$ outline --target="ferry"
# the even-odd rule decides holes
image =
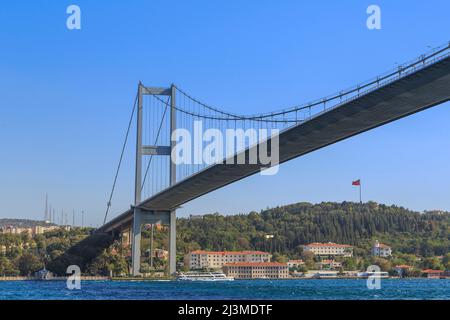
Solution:
[[[361,278],[365,278],[365,279],[370,277],[373,278],[389,278],[389,276],[388,272],[359,272],[358,274],[357,272],[357,277]]]
[[[179,281],[232,281],[235,279],[232,277],[227,277],[224,273],[220,272],[192,272],[182,273],[182,272],[178,274],[177,279]]]
[[[319,279],[324,279],[337,278],[338,272],[339,271],[320,270],[316,270],[318,271],[314,271],[308,272],[302,276],[306,277],[304,278]]]

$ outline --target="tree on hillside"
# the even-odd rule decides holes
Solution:
[[[429,257],[422,260],[421,265],[422,269],[429,269],[440,270],[444,270],[444,266],[439,258],[435,257]]]
[[[444,266],[447,270],[450,270],[450,253],[448,253],[443,257],[443,261],[442,262]]]
[[[379,266],[382,272],[383,271],[387,272],[390,271],[392,269],[392,265],[390,261],[386,259],[377,257],[373,257],[372,260],[372,264],[375,265]]]
[[[37,256],[31,253],[25,253],[19,257],[16,263],[17,267],[19,270],[21,275],[24,276],[30,276],[35,272],[43,268],[44,266],[43,264]]]
[[[0,276],[16,276],[19,274],[19,270],[15,269],[14,265],[11,262],[8,258],[4,257],[0,257]]]
[[[236,215],[222,216],[217,214],[205,215],[200,219],[190,219],[182,218],[177,220],[179,246],[182,254],[186,254],[190,248],[198,247],[209,250],[242,250],[249,249],[278,252],[293,257],[298,257],[301,253],[300,246],[312,242],[332,242],[355,245],[354,255],[362,257],[368,254],[374,239],[381,239],[391,246],[396,253],[426,256],[443,255],[450,251],[450,238],[448,234],[450,227],[450,214],[446,212],[441,214],[416,212],[397,206],[388,206],[372,202],[365,204],[346,202],[339,203],[325,202],[318,204],[300,203],[263,210],[259,213],[253,212],[247,215],[240,214]],[[264,237],[269,234],[275,236],[269,241]]]
[[[301,257],[301,258],[304,262],[307,269],[313,269],[315,264],[314,257],[315,259],[314,253],[307,251],[303,251]]]

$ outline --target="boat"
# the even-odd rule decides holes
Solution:
[[[369,272],[365,271],[367,272],[361,272],[357,273],[357,277],[366,279],[370,277],[373,278],[389,278],[389,276],[388,272]]]
[[[182,272],[178,274],[177,279],[179,281],[233,281],[234,279],[233,277],[229,277],[224,274],[225,273],[219,272],[188,272],[184,273]]]
[[[318,271],[314,276],[313,274],[313,278],[322,279],[324,279],[337,278],[338,272],[336,271]]]

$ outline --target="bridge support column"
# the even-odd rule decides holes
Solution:
[[[169,211],[170,216],[169,227],[169,274],[171,275],[175,275],[176,271],[176,218],[176,211],[174,210],[170,212]]]
[[[132,230],[132,254],[131,252],[132,260],[132,276],[140,276],[141,250],[141,235],[142,217],[142,213],[139,208],[135,207],[134,210],[134,214]]]
[[[132,251],[131,255],[132,259],[132,268],[131,272],[132,276],[138,276],[142,275],[140,271],[141,261],[141,241],[142,225],[149,224],[158,224],[169,225],[169,274],[173,276],[176,272],[176,216],[175,211],[158,211],[146,210],[135,206],[134,211],[134,215],[131,233],[132,245]],[[149,253],[153,255],[153,252]]]

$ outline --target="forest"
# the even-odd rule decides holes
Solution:
[[[301,203],[278,207],[250,213],[224,216],[217,213],[198,217],[178,219],[178,250],[185,253],[195,249],[218,250],[245,250],[250,249],[272,251],[294,257],[302,245],[312,242],[332,242],[355,245],[355,254],[367,254],[375,240],[390,245],[394,252],[426,257],[443,255],[450,252],[450,216],[449,212],[431,211],[422,213],[416,212],[397,206],[389,206],[372,202],[362,204],[349,202],[336,203],[324,202],[319,204]],[[265,235],[274,235],[268,240]]]

